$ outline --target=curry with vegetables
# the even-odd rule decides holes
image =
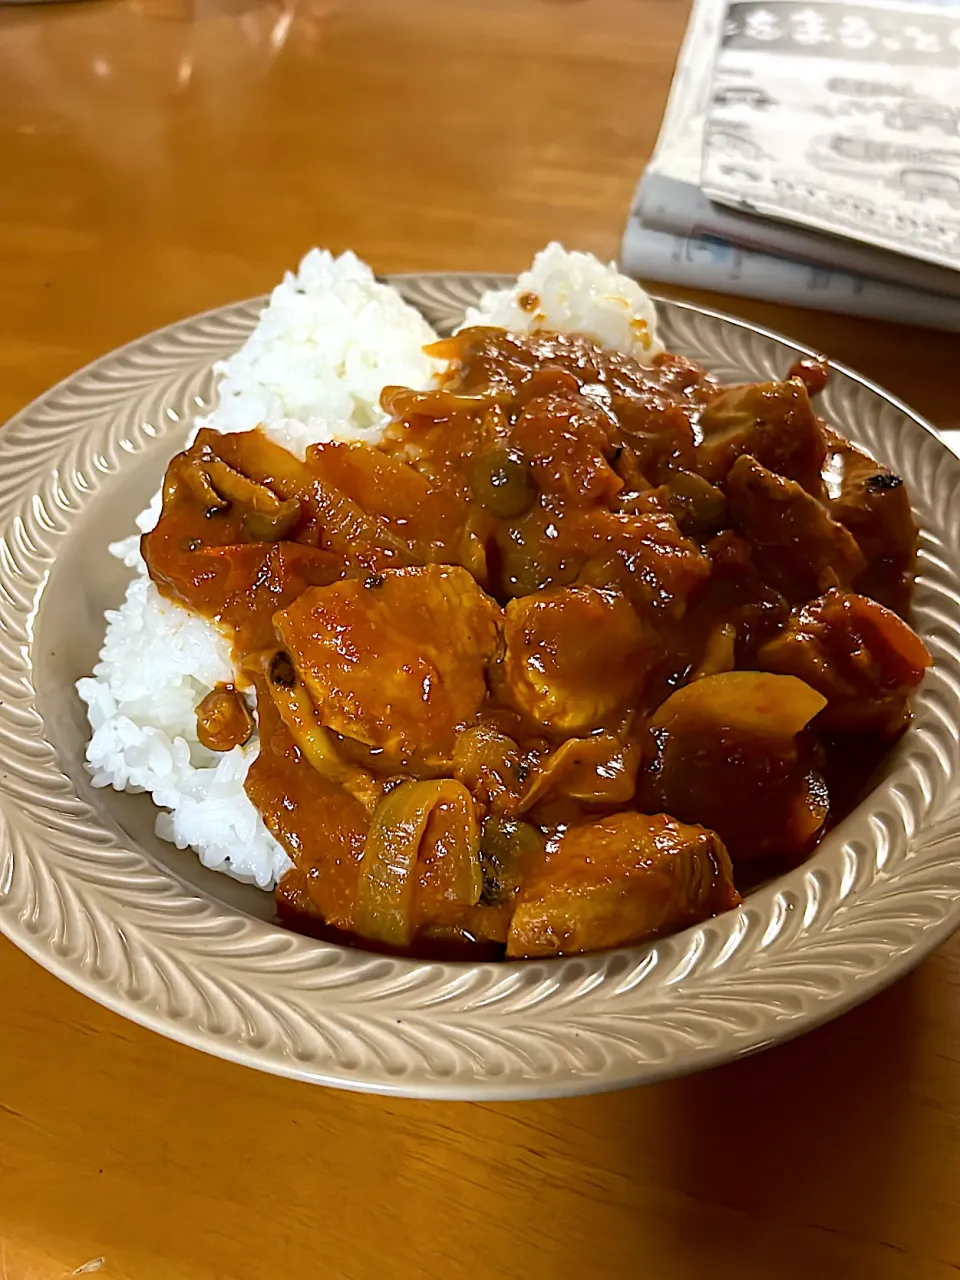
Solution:
[[[756,878],[803,858],[862,790],[873,765],[909,722],[908,698],[930,660],[908,622],[918,534],[903,483],[822,421],[812,403],[827,379],[822,363],[799,362],[783,381],[724,387],[694,362],[666,354],[648,368],[581,337],[471,328],[429,349],[446,367],[431,391],[386,388],[381,402],[391,421],[380,442],[315,444],[302,462],[258,431],[225,436],[206,429],[167,468],[161,520],[142,542],[151,577],[165,595],[214,620],[230,634],[238,678],[206,696],[197,709],[197,738],[212,753],[259,739],[245,789],[293,864],[276,889],[280,916],[293,927],[392,951],[540,957],[625,945],[685,927],[734,907]]]

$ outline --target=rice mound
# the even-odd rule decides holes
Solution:
[[[602,345],[620,351],[647,366],[665,349],[658,338],[655,304],[636,281],[619,273],[613,264],[603,264],[591,254],[567,251],[554,241],[536,255],[530,270],[521,274],[515,286],[505,290],[486,292],[477,307],[468,308],[462,328],[478,325],[501,327],[518,333],[542,329],[586,335]]]
[[[257,739],[221,755],[209,751],[197,740],[195,707],[217,683],[233,680],[229,633],[161,595],[148,577],[136,534],[111,546],[110,551],[135,572],[120,609],[106,612],[106,637],[93,675],[76,683],[93,732],[85,754],[94,786],[149,793],[158,807],[157,834],[180,848],[192,847],[205,865],[270,890],[291,863],[242,788],[258,749]],[[302,459],[309,444],[338,440],[376,441],[386,420],[379,406],[380,391],[388,383],[426,389],[438,367],[421,349],[437,337],[423,317],[350,252],[337,257],[314,248],[275,289],[252,334],[236,354],[213,367],[219,376],[217,403],[212,413],[193,424],[227,433],[260,427],[274,440]],[[648,364],[659,350],[654,305],[638,284],[588,254],[567,252],[551,243],[511,289],[486,293],[464,322],[527,331],[536,327],[583,334]],[[141,533],[154,527],[160,512],[160,494],[136,520]]]
[[[335,440],[375,440],[387,420],[378,403],[385,384],[425,387],[438,366],[425,355],[422,348],[438,337],[423,317],[387,285],[377,282],[370,268],[349,251],[335,259],[329,252],[313,249],[304,257],[296,274],[288,272],[275,290],[253,333],[235,355],[213,366],[220,378],[215,413],[196,423],[224,432],[247,431],[263,423],[266,434],[303,459],[307,445]]]

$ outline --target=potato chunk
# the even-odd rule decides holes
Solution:
[[[683,821],[702,821],[720,834],[735,861],[767,855],[795,856],[807,851],[821,830],[829,809],[826,787],[816,767],[816,754],[801,731],[824,708],[827,699],[799,679],[760,672],[733,671],[701,678],[675,691],[658,709],[650,723],[655,752],[639,789],[643,808],[674,813]]]
[[[681,929],[739,905],[729,857],[719,837],[700,826],[685,826],[667,815],[648,816],[625,811],[598,822],[568,830],[554,852],[521,891],[508,936],[507,955],[518,957],[536,957],[578,953],[634,943],[664,932]]]
[[[642,688],[647,672],[652,638],[626,599],[620,594],[582,585],[540,592],[510,601],[505,612],[505,655],[503,672],[508,700],[531,721],[545,729],[569,735],[582,733],[601,725]]]
[[[472,720],[486,696],[485,667],[498,651],[501,613],[498,606],[478,587],[469,573],[458,566],[430,566],[385,571],[362,580],[351,580],[305,591],[293,605],[275,616],[275,627],[308,689],[325,727],[383,752],[383,765],[394,768],[413,760],[437,764],[451,760],[458,729]]]

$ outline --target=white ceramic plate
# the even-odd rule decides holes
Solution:
[[[107,554],[108,541],[126,535],[212,389],[211,363],[239,346],[256,321],[262,298],[181,322],[108,355],[42,396],[0,431],[0,930],[53,973],[117,1012],[188,1044],[261,1069],[347,1088],[432,1097],[507,1098],[609,1089],[702,1068],[792,1037],[863,1000],[915,964],[960,924],[960,462],[911,411],[847,369],[835,368],[821,410],[839,429],[904,475],[923,531],[915,621],[936,662],[916,697],[916,721],[891,755],[876,789],[803,866],[750,896],[743,908],[652,945],[546,962],[446,963],[392,959],[310,940],[270,924],[272,897],[203,869],[196,858],[156,839],[151,799],[93,790],[82,766],[87,725],[73,682],[91,669],[103,637],[103,611],[121,600],[126,572]],[[698,359],[725,380],[779,377],[804,348],[746,324],[686,304],[658,303],[667,347]],[[443,331],[452,327],[484,288],[505,283],[499,276],[397,276],[391,281]]]

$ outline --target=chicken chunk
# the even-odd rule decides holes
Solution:
[[[826,698],[797,678],[750,671],[733,671],[704,677],[674,692],[659,708],[650,723],[654,753],[638,790],[643,809],[671,811],[682,821],[700,821],[717,831],[735,861],[768,855],[793,856],[806,852],[817,836],[827,816],[828,798],[813,749],[802,732],[826,704]]]
[[[455,566],[428,566],[396,570],[305,591],[290,607],[275,616],[275,627],[311,695],[324,727],[381,751],[384,767],[399,767],[412,760],[436,764],[451,761],[458,730],[474,718],[486,695],[485,668],[498,651],[501,614],[497,605],[481,591],[467,571]]]
[[[505,610],[504,698],[531,722],[547,730],[568,735],[588,732],[614,716],[643,686],[652,649],[652,637],[626,599],[618,593],[577,586],[540,592],[510,601]]]
[[[311,586],[324,586],[342,577],[342,564],[330,553],[297,543],[280,542],[271,544],[242,544],[230,547],[202,549],[195,554],[199,572],[205,572],[207,584],[217,574],[222,585],[217,611],[219,618],[234,628],[234,646],[237,653],[270,648],[275,644],[273,616]]]
[[[638,609],[677,618],[682,617],[690,599],[703,586],[711,572],[710,563],[695,542],[681,534],[674,517],[667,513],[646,512],[635,514],[596,509],[582,515],[575,525],[571,540],[586,562],[578,580],[599,587],[616,587],[623,591]]]
[[[696,441],[689,406],[667,402],[646,407],[639,423],[632,421],[630,412],[623,413],[624,444],[633,454],[638,472],[649,484],[664,484],[677,469],[693,470],[696,465]]]
[[[599,822],[567,830],[555,851],[529,879],[521,891],[508,936],[507,955],[517,957],[540,957],[570,954],[635,943],[658,934],[681,929],[739,905],[740,899],[734,885],[730,860],[719,837],[700,826],[686,826],[665,815],[649,816],[625,811]]]
[[[535,397],[527,403],[510,430],[509,443],[520,457],[528,460],[537,488],[544,494],[554,496],[566,503],[587,505],[599,501],[607,501],[621,489],[623,483],[607,461],[614,453],[618,427],[615,419],[589,398],[568,391]]]
[[[818,723],[827,732],[896,734],[910,718],[906,698],[922,679],[930,658],[921,640],[897,615],[874,601],[856,594],[833,591],[794,611],[786,630],[759,649],[758,662],[767,670],[798,676],[828,700]]]
[[[709,481],[716,484],[727,474],[738,457],[748,453],[775,473],[793,480],[816,498],[823,494],[822,470],[826,447],[820,423],[812,407],[806,386],[798,377],[786,381],[735,386],[722,391],[703,410],[699,423],[703,438],[697,450],[698,471]]]
[[[741,533],[753,544],[756,563],[764,579],[794,603],[809,600],[832,586],[849,587],[855,577],[865,569],[866,562],[852,534],[830,516],[824,505],[803,489],[798,483],[775,474],[746,454],[737,460],[727,478],[727,499],[732,520]]]
[[[873,598],[902,616],[906,616],[913,584],[918,540],[918,529],[912,513],[908,494],[901,478],[828,427],[823,427],[828,450],[824,473],[832,516],[849,530],[857,542],[867,562],[867,567],[853,584],[858,592]]]

